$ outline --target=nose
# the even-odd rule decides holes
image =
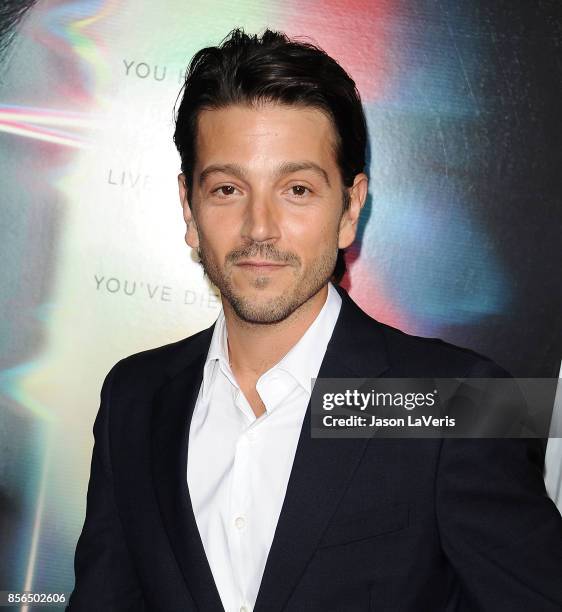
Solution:
[[[242,232],[242,237],[251,242],[257,242],[274,241],[280,237],[279,211],[274,202],[265,195],[254,195],[247,201]]]

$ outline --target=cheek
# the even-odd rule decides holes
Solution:
[[[207,212],[205,214],[199,215],[197,225],[199,239],[203,247],[213,252],[217,259],[224,256],[231,249],[239,245],[240,239],[237,231],[236,220],[232,219],[227,215],[223,213],[222,215],[217,208],[217,211]]]
[[[282,249],[297,254],[305,266],[316,265],[318,261],[325,260],[334,255],[337,249],[338,237],[338,221],[323,215],[311,215],[306,218],[295,220],[286,225],[284,235],[280,245]]]
[[[331,217],[327,217],[324,213],[323,214],[309,215],[294,219],[286,227],[286,235],[297,241],[301,244],[308,244],[313,250],[320,250],[324,246],[329,246],[336,242],[338,233],[339,219]]]

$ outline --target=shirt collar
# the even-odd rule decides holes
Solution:
[[[210,345],[204,367],[202,390],[203,396],[208,396],[209,391],[218,369],[220,368],[233,385],[239,387],[231,370],[229,361],[226,324],[223,310],[221,308],[219,315],[215,323]]]
[[[332,335],[341,307],[342,300],[333,285],[329,282],[327,299],[320,312],[301,338],[289,351],[270,371],[277,369],[286,371],[296,380],[307,393],[311,395],[312,383],[311,379],[317,377],[325,354],[328,343]]]
[[[317,377],[329,341],[333,332],[341,308],[342,300],[332,283],[329,283],[326,301],[316,318],[299,340],[280,361],[261,376],[260,381],[274,371],[281,370],[290,374],[307,393],[311,395],[312,385],[311,379]],[[203,385],[203,394],[207,393],[218,366],[234,385],[238,386],[229,365],[227,335],[224,313],[221,309],[214,328],[212,337],[204,368]]]

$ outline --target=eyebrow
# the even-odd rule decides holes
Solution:
[[[279,165],[276,172],[277,178],[303,170],[308,170],[313,172],[322,178],[328,186],[331,186],[327,172],[319,165],[311,161],[298,161],[294,162],[285,162]],[[241,180],[245,180],[247,174],[241,165],[233,163],[225,164],[213,164],[205,168],[201,173],[199,177],[199,183],[201,186],[209,176],[215,173],[223,173],[230,174]]]
[[[329,187],[330,185],[329,178],[327,172],[322,167],[315,163],[310,161],[300,161],[296,162],[285,162],[279,166],[277,173],[278,177],[285,176],[285,175],[304,170],[308,170],[312,171],[323,179]]]
[[[213,164],[205,168],[201,173],[199,177],[199,184],[202,185],[207,178],[211,175],[215,173],[224,173],[233,175],[241,180],[245,179],[246,174],[244,170],[241,166],[237,164],[230,164]]]

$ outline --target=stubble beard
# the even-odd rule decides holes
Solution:
[[[223,270],[209,255],[202,239],[198,250],[200,260],[205,273],[213,284],[218,288],[222,296],[230,305],[237,316],[244,322],[255,324],[276,324],[286,319],[321,290],[328,282],[334,270],[338,252],[337,239],[333,247],[325,250],[302,275],[302,263],[299,257],[294,254],[280,252],[271,245],[264,243],[255,243],[228,253]],[[238,260],[257,258],[288,264],[292,270],[294,282],[288,289],[267,300],[256,300],[243,295],[234,288],[231,277],[233,267]],[[271,281],[270,276],[256,276],[252,284],[258,291],[267,287]]]

